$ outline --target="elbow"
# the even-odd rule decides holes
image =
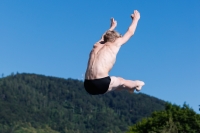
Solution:
[[[134,31],[133,30],[129,28],[128,31],[131,36],[135,35],[134,34]]]

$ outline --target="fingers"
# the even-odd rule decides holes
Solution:
[[[116,23],[116,20],[113,18],[111,18],[111,23]]]
[[[140,14],[138,10],[134,10],[133,14],[131,14],[131,18],[134,19],[138,19],[139,21],[140,17]]]
[[[135,10],[134,9],[134,13],[137,13],[139,11]]]
[[[118,22],[113,18],[111,18],[111,23],[114,24]]]
[[[131,15],[131,18],[134,18],[136,13],[137,13],[137,9],[136,11],[135,9]]]
[[[134,10],[134,13],[139,13],[138,10]]]
[[[139,11],[138,10],[134,10],[133,14],[139,14]]]

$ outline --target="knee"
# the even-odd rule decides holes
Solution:
[[[126,80],[120,77],[116,77],[120,80],[121,85],[123,85],[125,81]]]

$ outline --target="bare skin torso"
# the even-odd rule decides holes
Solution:
[[[95,44],[90,54],[88,62],[87,69],[85,74],[85,78],[84,85],[86,85],[86,88],[89,87],[89,89],[93,89],[97,88],[93,86],[95,86],[91,81],[90,83],[92,84],[87,85],[85,84],[90,82],[86,82],[87,80],[100,79],[109,76],[109,73],[115,63],[117,54],[121,46],[127,42],[134,34],[138,21],[140,18],[140,14],[136,9],[132,15],[131,13],[132,22],[128,29],[126,33],[122,36],[114,30],[117,25],[117,22],[112,17],[111,21],[111,26],[109,30],[102,36],[100,41]],[[137,91],[141,90],[141,89],[145,82],[137,80],[135,81],[130,80],[126,80],[120,77],[110,76],[111,81],[109,85],[108,90],[107,92],[115,90],[129,90],[129,92],[133,92],[136,88]],[[107,42],[103,44],[99,43],[100,42],[104,42],[105,41]]]
[[[85,79],[96,79],[103,78],[109,76],[109,72],[112,68],[115,63],[117,54],[120,48],[121,47],[113,43],[108,42],[104,44],[102,44],[98,43],[94,45],[94,46],[90,54],[90,58],[89,59],[87,68],[85,76]]]

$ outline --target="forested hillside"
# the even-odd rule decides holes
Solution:
[[[34,132],[41,133],[103,133],[121,133],[127,131],[129,126],[131,126],[143,118],[150,115],[154,110],[163,110],[164,108],[165,102],[159,99],[141,93],[135,94],[130,94],[126,92],[119,91],[97,96],[92,96],[85,92],[82,81],[71,79],[66,79],[41,75],[24,73],[20,74],[16,73],[6,77],[0,78],[0,133],[6,133],[10,132],[17,133],[30,133]]]

